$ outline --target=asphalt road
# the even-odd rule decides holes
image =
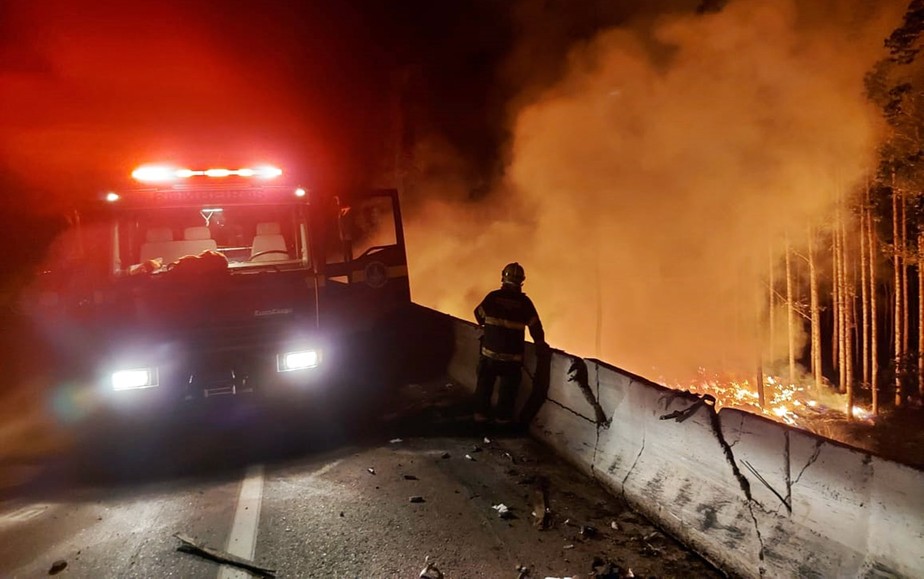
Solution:
[[[178,549],[180,532],[200,545],[232,553],[272,570],[280,577],[418,577],[428,560],[446,577],[519,577],[524,566],[532,577],[586,576],[610,563],[637,576],[680,577],[721,577],[720,573],[627,508],[625,504],[528,437],[471,423],[460,403],[459,388],[440,382],[409,386],[377,413],[344,428],[347,418],[308,417],[300,423],[281,424],[264,416],[230,427],[206,422],[111,434],[34,464],[24,480],[0,499],[0,577],[247,577],[251,574]],[[543,529],[533,512],[541,513],[544,499],[549,511]],[[509,518],[500,517],[497,504],[509,508]]]

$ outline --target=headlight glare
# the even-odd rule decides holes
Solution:
[[[111,377],[112,388],[116,391],[153,387],[158,385],[157,372],[157,368],[134,368],[114,372]]]
[[[289,352],[282,354],[277,357],[277,370],[280,372],[285,372],[313,368],[317,367],[320,362],[320,353],[316,350],[301,350]]]

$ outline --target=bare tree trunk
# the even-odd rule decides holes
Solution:
[[[838,274],[839,270],[839,253],[838,248],[839,238],[837,226],[832,231],[832,302],[832,355],[831,362],[832,366],[838,374],[838,381],[840,381],[840,341],[839,337],[841,332],[840,317],[840,287],[838,282],[839,278]]]
[[[909,249],[907,233],[907,200],[903,190],[900,195],[901,231],[901,240],[900,247],[902,258],[901,262],[902,298],[902,310],[903,314],[902,325],[902,350],[904,356],[909,352],[909,330],[910,304],[909,299],[908,262],[906,256]]]
[[[787,234],[786,241],[786,288],[787,310],[788,343],[789,365],[789,383],[794,385],[796,380],[795,367],[795,322],[793,312],[793,278],[790,239]]]
[[[846,363],[846,337],[848,333],[846,323],[846,285],[844,281],[844,245],[842,220],[839,206],[834,229],[835,271],[834,283],[837,287],[837,323],[838,331],[836,337],[838,344],[838,356],[837,360],[839,393],[845,393],[847,386]]]
[[[808,237],[808,257],[810,284],[811,336],[811,350],[812,370],[815,392],[820,392],[822,384],[821,339],[821,330],[819,297],[818,278],[815,260],[814,239],[814,229],[810,227]]]
[[[903,318],[902,306],[901,265],[900,251],[901,247],[900,230],[900,212],[899,193],[894,186],[894,171],[892,176],[893,242],[894,304],[894,354],[895,378],[894,382],[895,390],[895,405],[900,406],[902,402],[902,388],[901,365],[903,355],[902,348],[902,330],[901,326]]]
[[[924,257],[924,232],[918,232],[918,263],[917,267],[918,273],[918,385],[919,395],[924,399],[924,351],[924,315],[924,267],[922,267],[922,257]]]
[[[849,258],[845,221],[842,217],[840,221],[841,239],[841,280],[843,307],[843,338],[842,349],[844,361],[843,382],[847,398],[847,415],[849,419],[853,419],[853,402],[854,398],[853,381],[853,333],[854,321],[852,316],[854,297],[853,285],[850,277]]]
[[[867,221],[866,230],[868,236],[869,262],[869,308],[870,318],[869,322],[870,338],[870,385],[872,392],[872,411],[874,415],[878,415],[879,411],[878,360],[877,303],[876,270],[877,259],[876,236],[873,228],[872,213],[872,207],[870,203],[866,216]],[[867,202],[870,202],[868,188],[867,190]]]
[[[768,294],[769,302],[769,308],[768,312],[769,318],[770,359],[771,363],[775,360],[775,306],[776,302],[775,295],[776,290],[775,285],[775,261],[774,257],[773,244],[771,243],[769,247],[769,290]]]
[[[867,246],[868,242],[866,230],[866,214],[868,210],[865,197],[861,209],[859,222],[860,242],[860,277],[861,299],[861,350],[862,384],[870,384],[869,343],[869,290],[867,282],[868,260]]]
[[[763,335],[762,328],[762,313],[764,298],[761,293],[764,287],[761,279],[760,291],[756,292],[756,299],[754,305],[754,313],[752,325],[755,337],[754,342],[756,349],[756,387],[758,398],[758,405],[762,410],[765,406],[765,385],[763,367],[763,354],[762,347],[763,343],[762,339]],[[772,344],[771,346],[771,361],[772,359]],[[772,257],[770,263],[772,270]]]

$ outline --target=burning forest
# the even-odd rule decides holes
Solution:
[[[719,405],[740,407],[807,428],[821,415],[870,421],[887,408],[920,403],[924,389],[924,270],[917,265],[924,246],[919,214],[918,176],[921,70],[917,57],[920,13],[904,4],[788,2],[730,2],[718,9],[634,16],[568,45],[558,78],[532,85],[512,100],[506,166],[490,192],[474,202],[452,145],[432,135],[420,139],[404,181],[409,195],[420,192],[410,231],[415,299],[467,319],[479,293],[492,286],[503,262],[518,258],[528,269],[527,289],[544,315],[552,344],[581,355],[600,358],[670,386],[713,395]],[[549,22],[524,9],[519,15],[524,36],[546,30]],[[499,74],[526,76],[515,51]],[[443,198],[424,197],[424,190],[443,190]]]

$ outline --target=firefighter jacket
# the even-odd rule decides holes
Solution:
[[[529,298],[517,288],[506,285],[489,293],[474,311],[475,318],[480,326],[484,327],[481,351],[482,356],[501,361],[522,361],[524,349],[524,329],[528,328],[533,339],[537,344],[544,343],[544,331],[535,306]]]

